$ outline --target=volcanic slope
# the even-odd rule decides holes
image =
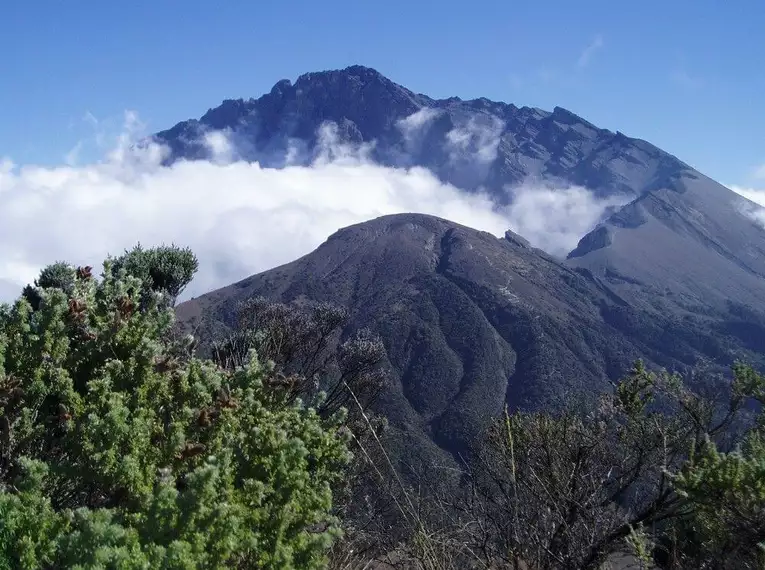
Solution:
[[[717,337],[696,329],[690,316],[686,322],[635,307],[586,271],[576,270],[532,247],[522,238],[509,232],[503,239],[438,218],[414,213],[381,217],[337,231],[315,251],[291,263],[257,275],[179,305],[177,312],[181,324],[196,331],[203,343],[223,334],[233,324],[237,302],[258,296],[284,301],[329,301],[348,308],[353,318],[345,334],[366,326],[381,336],[387,351],[391,382],[377,406],[398,433],[421,453],[433,442],[450,453],[463,452],[488,419],[497,415],[506,401],[513,407],[533,409],[555,406],[579,391],[594,393],[628,369],[636,358],[675,369],[694,365],[700,358],[708,357],[710,346],[726,359],[725,349]]]

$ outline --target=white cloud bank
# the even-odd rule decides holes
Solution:
[[[9,160],[0,161],[0,300],[11,300],[23,285],[32,281],[42,267],[56,260],[97,265],[109,254],[117,254],[139,242],[147,246],[170,242],[191,247],[200,258],[200,271],[185,296],[199,294],[284,263],[310,252],[339,228],[387,214],[409,212],[432,214],[500,236],[510,228],[553,254],[565,254],[596,223],[609,204],[596,200],[587,190],[576,188],[561,191],[525,188],[517,189],[512,207],[499,209],[484,195],[469,195],[439,181],[425,168],[393,169],[372,164],[360,153],[338,144],[331,129],[323,132],[324,151],[312,166],[288,166],[282,169],[262,168],[258,163],[226,162],[231,150],[226,139],[218,135],[208,136],[207,144],[215,151],[216,161],[179,162],[170,167],[161,167],[162,149],[151,145],[138,151],[130,150],[126,137],[101,162],[82,166],[64,165],[53,167],[13,165]]]
[[[585,188],[573,186],[565,189],[528,186],[523,186],[515,191],[513,203],[505,209],[507,218],[510,223],[509,229],[529,240],[533,245],[553,255],[563,257],[576,247],[580,238],[593,229],[602,218],[608,208],[626,204],[630,199],[625,196],[616,196],[606,199],[599,199]]]

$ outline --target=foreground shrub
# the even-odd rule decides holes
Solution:
[[[692,389],[676,375],[650,372],[638,363],[633,371],[593,404],[579,406],[574,400],[561,412],[510,412],[492,426],[487,441],[466,472],[468,491],[461,502],[451,501],[459,514],[463,540],[494,563],[553,569],[597,569],[613,557],[630,550],[637,557],[668,568],[763,568],[765,563],[765,449],[762,422],[753,422],[750,413],[765,393],[765,379],[748,366],[736,365],[732,381],[709,394],[698,384]]]
[[[340,430],[341,412],[325,418],[292,397],[256,357],[249,358],[246,366],[227,370],[192,356],[189,341],[172,336],[174,299],[190,279],[197,262],[186,249],[164,248],[160,250],[133,250],[115,264],[107,260],[100,281],[88,268],[70,269],[74,279],[40,279],[11,307],[0,308],[0,568],[168,568],[320,568],[339,527],[332,515],[332,485],[340,480],[349,454]],[[69,275],[60,264],[54,274]]]

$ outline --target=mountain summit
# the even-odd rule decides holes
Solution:
[[[667,303],[679,305],[683,310],[704,311],[709,303],[725,313],[733,306],[765,306],[765,232],[745,212],[755,206],[651,143],[599,128],[560,106],[549,111],[480,99],[464,101],[456,97],[440,100],[412,92],[370,68],[356,65],[340,70],[306,73],[293,82],[285,79],[277,82],[270,92],[256,99],[227,100],[198,119],[185,121],[155,136],[172,150],[169,160],[210,158],[215,150],[205,139],[212,132],[225,132],[234,157],[274,167],[310,163],[330,146],[365,147],[369,159],[383,165],[398,167],[423,166],[448,183],[469,192],[483,187],[501,204],[513,200],[512,188],[531,182],[564,190],[573,185],[583,186],[599,197],[619,197],[626,206],[606,212],[611,215],[584,237],[569,255],[569,265],[588,270],[628,296],[639,290],[662,293],[658,311],[665,311]]]
[[[312,161],[319,151],[321,126],[331,122],[338,142],[356,144],[373,143],[370,159],[387,166],[424,166],[443,180],[470,191],[483,186],[502,201],[508,199],[504,189],[532,180],[549,184],[585,186],[599,196],[623,195],[625,199],[637,197],[650,188],[659,187],[691,170],[686,164],[646,142],[598,128],[564,108],[556,107],[552,112],[482,99],[464,101],[456,97],[438,100],[406,89],[369,67],[353,66],[344,69],[303,74],[293,83],[285,79],[276,83],[270,92],[256,99],[228,100],[196,120],[185,121],[155,135],[173,151],[170,160],[208,158],[213,154],[203,140],[209,131],[226,131],[236,150],[237,157],[270,166],[283,166],[289,160],[303,165]]]

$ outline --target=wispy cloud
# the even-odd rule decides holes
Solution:
[[[234,161],[235,153],[235,149],[225,131],[213,131],[204,134],[203,138],[203,142],[210,152],[211,157],[211,161],[217,164],[225,164]]]
[[[79,138],[63,156],[63,162],[69,166],[76,166],[83,163],[101,158],[105,153],[124,146],[124,140],[134,139],[147,131],[147,125],[142,122],[136,113],[127,111],[119,115],[99,119],[91,111],[86,111],[83,115],[70,123],[70,128],[79,130]]]
[[[503,121],[493,116],[488,116],[484,122],[472,117],[463,124],[456,126],[446,134],[446,144],[451,163],[466,162],[476,162],[482,165],[488,164],[494,161],[497,155],[497,151],[505,125]]]
[[[760,165],[759,165],[754,169],[753,173],[753,177],[756,179],[761,180],[765,180],[765,163]]]
[[[603,34],[596,34],[580,52],[578,58],[573,62],[561,62],[557,65],[541,64],[525,72],[513,72],[507,77],[508,85],[515,90],[531,87],[541,87],[560,86],[569,87],[578,83],[581,78],[579,73],[591,64],[597,52],[603,49],[605,45]]]
[[[584,188],[542,189],[523,187],[515,190],[510,207],[500,207],[482,193],[467,193],[440,181],[424,168],[391,169],[370,162],[369,149],[340,143],[336,130],[328,124],[319,135],[322,147],[317,160],[308,165],[293,165],[278,169],[262,167],[259,163],[231,160],[233,144],[226,133],[207,134],[205,140],[215,159],[207,161],[182,161],[162,167],[163,149],[154,144],[132,145],[141,123],[133,113],[125,115],[125,133],[115,139],[115,145],[101,160],[80,166],[16,166],[9,159],[0,163],[0,299],[7,299],[35,277],[41,267],[61,258],[76,263],[96,264],[108,254],[116,254],[140,241],[146,245],[172,242],[190,246],[200,257],[200,273],[187,294],[196,295],[292,260],[311,251],[337,229],[385,214],[412,212],[432,214],[499,235],[512,228],[537,246],[562,255],[599,220],[608,204],[598,201]]]
[[[597,34],[582,51],[577,61],[577,67],[584,68],[588,66],[596,52],[603,48],[604,44],[604,40],[602,34]]]
[[[531,88],[548,87],[558,84],[566,84],[566,74],[559,69],[550,66],[544,65],[531,70],[525,73],[511,73],[507,78],[507,83],[510,88],[514,90],[518,90]]]
[[[428,124],[434,120],[439,114],[439,110],[428,107],[424,107],[408,116],[398,120],[395,124],[406,138],[418,132]]]
[[[670,73],[670,81],[680,87],[689,90],[697,90],[704,86],[704,82],[702,78],[691,74],[685,69],[676,69]]]
[[[87,110],[83,116],[83,120],[91,125],[92,127],[97,128],[99,124],[99,120],[96,118],[94,114]]]
[[[521,89],[524,85],[526,81],[524,79],[520,74],[516,73],[511,73],[508,78],[508,81],[512,89],[516,90]]]
[[[76,166],[79,161],[80,154],[83,146],[83,141],[79,141],[65,154],[64,159],[65,163],[70,166]]]
[[[534,74],[535,78],[544,85],[548,85],[557,81],[562,77],[562,73],[556,69],[545,66],[537,69]]]
[[[440,114],[440,111],[428,107],[424,107],[410,115],[397,121],[396,126],[403,136],[406,149],[410,153],[418,151],[421,147],[427,133],[429,127]]]

